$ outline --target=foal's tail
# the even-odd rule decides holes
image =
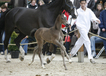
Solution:
[[[32,37],[34,37],[34,35],[37,30],[36,28],[35,28],[31,30],[30,35]]]

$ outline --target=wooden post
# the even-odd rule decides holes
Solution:
[[[81,45],[83,46],[79,49],[78,54],[78,62],[82,63],[83,61],[84,63],[84,45]],[[78,39],[80,36],[80,34],[78,30]]]

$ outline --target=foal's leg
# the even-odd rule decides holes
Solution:
[[[56,46],[57,44],[60,48],[61,53],[63,60],[63,65],[65,68],[66,71],[67,69],[65,62],[65,57],[64,59],[65,55],[64,57],[65,49],[64,45],[57,40],[55,40]]]
[[[69,60],[70,63],[73,61],[71,59],[68,54],[67,54],[66,49],[64,46],[63,46],[64,48],[62,49],[64,52],[65,53],[67,59]],[[63,40],[60,40],[60,42],[63,45]],[[64,48],[65,48],[65,49]]]
[[[44,64],[42,63],[44,63],[43,60],[42,48],[43,46],[43,41],[38,41],[38,53],[41,63],[42,67],[45,68]]]
[[[38,50],[38,46],[36,46],[33,52],[32,62],[28,65],[31,65],[34,61],[35,55]]]

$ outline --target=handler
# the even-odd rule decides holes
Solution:
[[[70,54],[71,57],[75,55],[83,44],[84,44],[87,50],[88,54],[88,58],[89,58],[91,63],[95,63],[95,60],[94,62],[93,58],[91,54],[91,50],[90,41],[88,35],[88,33],[90,29],[91,25],[91,21],[94,21],[100,24],[100,20],[97,18],[96,17],[94,13],[88,8],[86,6],[87,3],[86,0],[80,0],[80,5],[81,7],[77,10],[78,14],[77,21],[76,20],[77,29],[79,30],[80,36],[80,37],[75,44],[75,45],[71,51]]]

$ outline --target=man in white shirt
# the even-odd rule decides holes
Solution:
[[[86,6],[87,3],[86,0],[80,0],[80,5],[81,7],[77,10],[78,14],[78,15],[77,19],[76,24],[78,31],[79,29],[80,37],[77,41],[75,45],[71,51],[70,54],[70,56],[74,56],[78,51],[83,44],[84,44],[87,50],[88,54],[88,58],[89,58],[91,63],[95,63],[95,61],[93,61],[93,56],[92,58],[91,51],[90,40],[88,36],[88,33],[90,29],[91,25],[90,26],[91,21],[96,21],[94,22],[100,23],[100,20],[97,18],[96,17],[94,13],[88,8]]]

